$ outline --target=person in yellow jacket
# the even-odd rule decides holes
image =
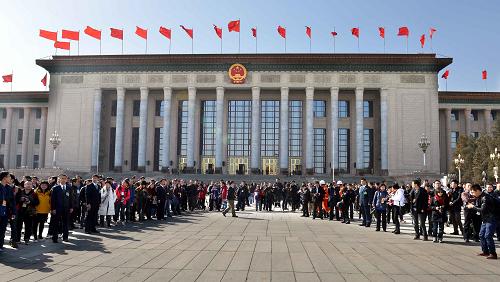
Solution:
[[[49,187],[49,183],[46,181],[42,181],[39,186],[35,191],[36,196],[38,199],[39,203],[36,207],[36,214],[35,219],[33,224],[33,228],[34,240],[43,239],[42,235],[44,227],[45,222],[47,221],[48,215],[50,213],[51,203],[50,204],[51,193]]]

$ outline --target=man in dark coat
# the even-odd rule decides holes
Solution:
[[[0,250],[3,249],[5,234],[7,226],[9,221],[9,216],[11,219],[16,217],[15,199],[12,188],[9,186],[11,180],[10,173],[6,171],[2,171],[0,174]]]
[[[429,202],[428,194],[426,190],[420,187],[421,183],[419,179],[417,179],[412,182],[413,189],[410,195],[412,203],[412,211],[414,220],[415,240],[420,239],[420,231],[422,228],[424,239],[422,240],[427,241],[428,239],[428,235],[425,223],[427,215],[427,211]]]
[[[51,224],[53,228],[52,237],[52,241],[57,244],[58,240],[59,228],[62,227],[63,241],[68,241],[68,226],[71,214],[73,210],[74,197],[73,190],[67,183],[67,175],[61,174],[58,178],[58,184],[52,188],[51,197],[51,211],[52,215],[51,220]]]
[[[100,193],[101,186],[99,184],[99,175],[92,175],[92,183],[86,186],[85,193],[86,193],[87,209],[88,212],[87,217],[85,229],[85,233],[89,234],[92,233],[100,233],[96,230],[96,226],[98,221],[98,212],[101,200]]]
[[[165,205],[167,196],[167,192],[166,179],[162,179],[159,185],[157,185],[156,190],[157,201],[158,201],[157,213],[156,218],[157,216],[157,220],[164,220],[165,218]]]

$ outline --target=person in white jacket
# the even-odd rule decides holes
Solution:
[[[104,221],[106,218],[107,227],[110,227],[111,221],[111,217],[115,214],[115,210],[114,205],[115,207],[116,196],[113,190],[111,185],[112,185],[111,181],[106,181],[104,186],[100,191],[101,198],[101,202],[98,213],[100,217],[100,223],[101,227],[104,227]]]
[[[404,189],[397,184],[394,184],[392,187],[395,191],[394,195],[392,196],[390,200],[392,204],[392,209],[393,222],[395,225],[395,230],[392,232],[395,234],[400,234],[400,223],[399,218],[401,213],[401,209],[405,204],[405,202]]]

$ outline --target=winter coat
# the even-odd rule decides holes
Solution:
[[[116,195],[110,186],[109,190],[104,187],[100,190],[101,202],[98,213],[100,215],[115,215],[115,207]]]

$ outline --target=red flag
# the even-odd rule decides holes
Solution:
[[[57,32],[54,32],[40,29],[39,32],[39,36],[49,40],[56,41],[57,41]]]
[[[421,48],[424,48],[425,42],[425,34],[422,34],[420,38]]]
[[[123,31],[122,29],[110,28],[111,36],[111,37],[116,38],[122,40],[123,40]]]
[[[136,28],[135,34],[144,39],[147,40],[147,30],[139,27],[137,25]]]
[[[379,29],[379,35],[380,37],[385,39],[385,29],[386,28],[382,27],[377,28]]]
[[[448,70],[446,70],[441,77],[445,79],[449,79],[448,78],[450,71]]]
[[[215,25],[213,25],[215,31],[217,35],[221,40],[222,38],[222,28],[220,28]]]
[[[332,34],[331,35],[334,37],[338,35],[339,34],[335,31],[334,31],[330,33]]]
[[[431,40],[433,38],[433,34],[437,31],[436,29],[431,27],[429,31],[429,36]]]
[[[47,84],[47,74],[45,74],[45,75],[41,80],[41,84],[42,82],[43,86],[46,86]]]
[[[13,74],[8,74],[10,75],[3,75],[2,78],[4,83],[12,83],[13,79]]]
[[[240,32],[240,20],[236,20],[234,21],[230,21],[228,24],[228,31],[231,32]]]
[[[62,38],[72,40],[79,41],[79,31],[64,30],[63,28],[62,33]]]
[[[70,50],[70,42],[69,42],[58,41],[54,42],[54,47],[58,49]]]
[[[193,29],[190,29],[186,28],[182,25],[179,26],[188,34],[188,35],[192,40],[193,38]]]
[[[360,32],[359,28],[352,28],[351,31],[352,35],[358,38],[359,38],[359,32]]]
[[[279,25],[277,29],[278,32],[280,36],[286,39],[286,29],[283,27]]]
[[[409,34],[409,29],[405,26],[401,27],[400,27],[397,35],[400,36],[407,36],[408,38]]]
[[[84,31],[84,33],[98,40],[101,40],[101,31],[99,30],[97,30],[89,26],[88,25]]]
[[[171,38],[171,29],[168,29],[162,26],[161,26],[159,30],[160,33],[164,36],[170,40]]]
[[[252,32],[252,36],[256,38],[257,36],[257,28],[251,28]]]
[[[311,27],[307,26],[306,27],[306,34],[310,39],[311,37],[311,31],[312,33]]]
[[[485,80],[487,79],[487,72],[488,71],[484,70],[482,72],[482,79]]]

